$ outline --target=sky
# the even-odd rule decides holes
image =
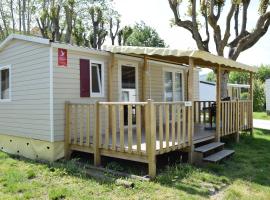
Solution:
[[[176,26],[171,27],[170,20],[173,19],[173,14],[169,6],[168,0],[114,0],[116,10],[120,13],[121,17],[121,25],[122,27],[126,25],[134,24],[137,22],[144,21],[148,25],[156,29],[160,36],[170,48],[185,49],[196,49],[196,45],[190,33],[184,29]],[[239,57],[237,61],[247,64],[251,65],[270,64],[270,29],[267,34],[254,46],[250,49],[242,53]],[[252,30],[253,27],[255,27],[256,21],[259,16],[257,10],[258,5],[258,1],[250,1],[252,2],[249,9],[248,18],[248,24],[247,26],[248,30]],[[210,49],[212,53],[216,54],[214,43],[210,44]],[[220,19],[224,19],[228,9],[226,6],[224,9],[224,16]],[[222,29],[222,24],[226,23],[223,21],[219,21]]]

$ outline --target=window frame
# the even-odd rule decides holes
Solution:
[[[104,97],[104,89],[105,85],[104,76],[104,62],[100,61],[92,60],[90,60],[90,67],[89,71],[90,75],[90,97]],[[100,91],[101,92],[93,92],[92,89],[92,79],[93,81],[92,72],[92,64],[102,65],[101,66],[101,75],[100,88],[101,86]]]
[[[12,98],[11,97],[11,65],[7,65],[3,66],[0,66],[0,73],[1,71],[2,71],[6,69],[10,70],[9,71],[9,98],[7,99],[1,99],[2,94],[1,93],[2,93],[1,89],[2,85],[1,84],[2,84],[1,77],[2,79],[1,73],[0,74],[0,103],[3,102],[10,102]]]
[[[176,87],[175,77],[176,73],[177,73],[181,74],[182,78],[182,102],[185,101],[185,92],[184,75],[184,70],[180,69],[177,68],[177,65],[174,69],[174,67],[164,67],[163,70],[163,99],[166,103],[167,101],[166,102],[165,87],[165,73],[168,72],[172,73],[172,79],[173,83],[172,88],[173,98],[172,96],[173,101],[171,102],[176,102],[175,97],[176,88],[175,85]]]
[[[139,67],[137,62],[131,61],[129,61],[119,60],[118,65],[118,89],[119,93],[118,97],[120,102],[124,102],[122,100],[122,90],[123,92],[122,83],[122,66],[126,66],[135,68],[135,83],[136,81],[135,85],[136,89],[135,88],[136,92],[136,98],[135,98],[137,102],[139,99],[139,86],[138,67]]]

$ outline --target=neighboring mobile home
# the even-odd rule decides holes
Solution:
[[[63,44],[36,37],[17,35],[10,35],[0,46],[0,72],[1,76],[0,107],[0,148],[4,151],[34,159],[42,159],[53,161],[63,157],[68,157],[73,150],[94,153],[94,161],[95,165],[100,165],[100,156],[108,156],[148,163],[150,176],[154,178],[156,171],[156,155],[178,150],[188,151],[192,162],[195,144],[203,142],[219,141],[221,137],[241,130],[252,130],[252,99],[241,102],[220,102],[220,81],[217,88],[217,116],[229,116],[220,118],[217,122],[216,130],[205,131],[203,127],[206,122],[205,114],[199,108],[203,108],[204,102],[198,101],[199,93],[199,71],[196,66],[217,68],[219,70],[241,70],[253,73],[257,69],[201,51],[184,51],[156,48],[134,47],[106,47],[103,51]],[[225,150],[221,152],[224,157],[232,153]],[[240,115],[229,115],[234,109]],[[216,147],[220,147],[224,143],[215,143]]]
[[[216,101],[216,83],[214,82],[204,81],[200,81],[199,84],[199,100],[202,101]],[[242,95],[245,93],[248,93],[250,86],[245,84],[228,84],[227,88],[229,98],[233,100],[239,99],[245,100],[246,96]]]

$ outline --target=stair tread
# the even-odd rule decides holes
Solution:
[[[220,151],[207,157],[203,158],[203,161],[213,162],[217,162],[231,155],[236,151],[233,150],[224,150]]]
[[[210,143],[206,145],[205,145],[195,148],[195,151],[198,152],[205,153],[216,148],[220,147],[224,145],[224,143],[218,142],[212,142],[214,143]]]

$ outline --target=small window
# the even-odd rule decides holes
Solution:
[[[182,80],[183,82],[182,77],[182,73],[177,73],[176,71],[175,76],[175,101],[183,101],[183,91]]]
[[[171,72],[165,72],[165,100],[168,101],[173,101],[173,73]]]
[[[104,96],[103,95],[104,80],[103,75],[103,65],[98,63],[91,63],[91,96],[98,97]]]
[[[3,100],[10,100],[10,67],[4,67],[0,68],[0,101]]]

